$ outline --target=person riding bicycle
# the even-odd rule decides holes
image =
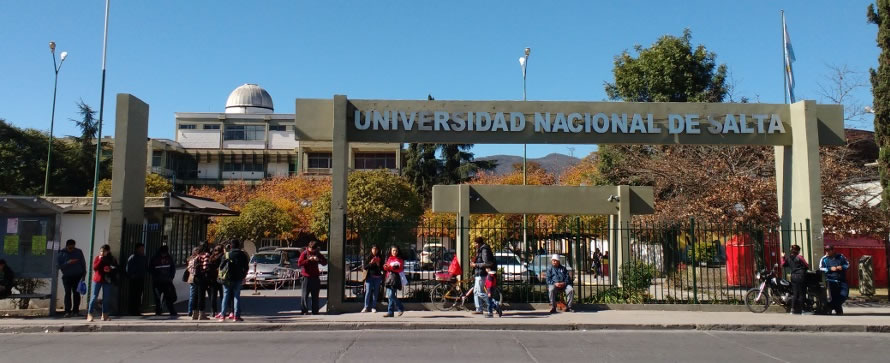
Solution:
[[[496,269],[496,262],[492,250],[483,237],[476,237],[474,240],[476,251],[475,258],[471,265],[474,269],[475,282],[474,289],[474,301],[476,308],[473,314],[483,314],[482,306],[483,302],[488,299],[484,289],[484,279],[488,274],[486,268]]]

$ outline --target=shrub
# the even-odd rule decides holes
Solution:
[[[649,288],[655,275],[655,270],[653,266],[640,261],[632,260],[622,265],[620,269],[622,283],[624,288],[632,291],[639,290],[647,291]]]

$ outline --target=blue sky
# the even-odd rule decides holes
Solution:
[[[113,132],[115,93],[132,93],[150,104],[150,137],[173,138],[175,112],[222,112],[229,92],[243,83],[257,83],[271,92],[278,113],[293,113],[295,98],[327,98],[340,93],[353,98],[398,99],[424,99],[428,93],[441,100],[517,100],[522,98],[522,81],[518,58],[525,47],[533,48],[528,67],[528,99],[605,101],[603,82],[612,80],[612,57],[637,44],[648,46],[663,34],[680,35],[685,27],[692,29],[693,41],[716,53],[718,62],[728,64],[737,97],[744,96],[766,103],[783,103],[780,8],[785,10],[796,59],[797,98],[819,99],[818,84],[826,82],[827,64],[847,65],[867,80],[866,71],[877,64],[876,26],[865,22],[867,1],[556,1],[249,1],[198,0],[112,1],[108,49],[105,136]],[[81,99],[99,109],[104,0],[61,1],[0,1],[0,117],[18,126],[48,130],[52,100],[53,70],[47,42],[54,40],[69,56],[60,72],[55,135],[75,135],[76,102]],[[522,145],[476,145],[476,155],[522,154]],[[540,157],[552,152],[569,153],[568,145],[529,145],[529,157]],[[871,104],[870,86],[853,94],[863,105]],[[593,150],[593,146],[577,145],[574,154],[581,157]],[[870,120],[853,126],[871,129]]]

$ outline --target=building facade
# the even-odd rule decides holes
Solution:
[[[295,137],[295,114],[275,114],[272,99],[266,90],[254,84],[245,84],[235,89],[229,96],[223,113],[175,113],[176,140],[158,139],[149,139],[149,171],[170,179],[178,190],[183,190],[190,186],[211,185],[221,185],[234,182],[256,183],[264,179],[297,175],[325,176],[331,173],[331,158],[332,146],[330,142],[297,141]],[[369,143],[355,143],[350,145],[349,167],[354,170],[371,169],[387,169],[398,173],[402,164],[402,143],[373,144]]]

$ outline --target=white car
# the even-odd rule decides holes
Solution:
[[[520,261],[519,257],[515,253],[507,251],[499,252],[494,254],[498,269],[502,271],[502,279],[507,282],[512,281],[527,281],[529,277],[527,264]]]
[[[325,265],[319,265],[319,271],[320,275],[319,277],[321,285],[327,286],[328,282],[328,266],[327,264]],[[328,260],[328,252],[326,251],[321,251],[321,254],[324,256],[325,260]],[[330,263],[329,260],[328,263]]]

